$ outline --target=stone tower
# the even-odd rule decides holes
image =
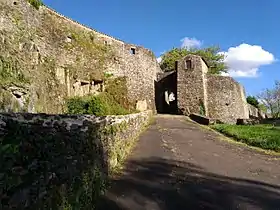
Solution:
[[[181,114],[188,115],[192,113],[196,113],[208,116],[207,103],[207,93],[206,80],[206,76],[208,69],[206,62],[199,56],[193,55],[189,55],[176,62],[177,78],[177,97],[178,109]]]

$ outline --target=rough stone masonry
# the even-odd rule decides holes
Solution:
[[[127,43],[102,33],[96,31],[61,15],[46,6],[41,6],[38,11],[25,0],[0,0],[0,48],[1,62],[9,61],[14,70],[15,69],[28,79],[19,81],[19,78],[13,78],[13,88],[23,89],[22,96],[18,97],[9,90],[9,85],[3,85],[2,92],[0,90],[0,96],[5,95],[10,102],[5,104],[0,110],[7,111],[22,111],[22,106],[29,112],[41,112],[53,114],[62,112],[65,98],[78,95],[85,95],[96,91],[100,91],[103,80],[102,78],[103,74],[108,74],[118,77],[127,76],[128,98],[136,106],[138,102],[147,104],[147,109],[155,110],[154,92],[154,83],[157,73],[161,70],[154,54],[149,50],[142,47]],[[18,107],[11,105],[13,101],[24,101],[24,104],[18,102]]]
[[[66,97],[80,96],[102,92],[105,74],[115,77],[126,77],[126,83],[128,91],[127,96],[130,102],[141,111],[148,110],[156,110],[156,92],[155,88],[162,72],[153,52],[140,46],[129,44],[83,25],[61,15],[46,6],[41,6],[38,11],[25,0],[0,0],[0,65],[9,67],[10,74],[4,81],[0,81],[0,111],[24,111],[38,113],[42,112],[52,114],[62,113]],[[168,106],[172,109],[176,108],[175,113],[182,113],[188,115],[192,113],[197,113],[229,123],[235,123],[238,118],[249,119],[249,113],[243,87],[231,78],[213,75],[209,75],[207,64],[198,56],[189,56],[179,61],[174,76],[169,75],[171,83],[163,82],[160,88],[170,89],[175,98]],[[157,107],[166,107],[166,104],[162,106],[157,103]]]

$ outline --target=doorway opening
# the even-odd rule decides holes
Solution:
[[[178,114],[177,95],[177,74],[176,70],[171,72],[167,72],[160,75],[159,76],[158,81],[155,82],[155,87],[156,105],[157,113],[164,114]]]

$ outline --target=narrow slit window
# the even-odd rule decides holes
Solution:
[[[185,69],[191,69],[192,67],[192,65],[191,60],[186,60],[185,63]]]
[[[83,81],[81,81],[80,85],[81,83],[81,86],[89,85],[89,82]]]
[[[130,53],[133,55],[137,54],[136,53],[136,49],[135,48],[131,48]]]
[[[108,45],[108,41],[106,39],[104,42],[105,45]]]

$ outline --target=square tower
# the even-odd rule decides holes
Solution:
[[[208,116],[207,105],[206,75],[208,71],[208,66],[206,62],[199,56],[195,55],[189,55],[176,62],[177,78],[177,98],[178,108],[180,113],[186,115],[193,113],[201,114],[202,115]]]

